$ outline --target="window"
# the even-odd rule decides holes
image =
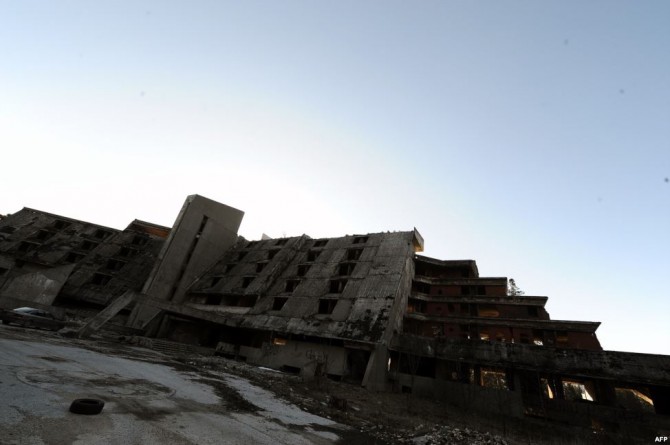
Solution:
[[[355,261],[359,259],[362,253],[363,249],[349,249],[347,252],[347,260],[351,261]]]
[[[321,251],[317,251],[312,250],[308,251],[307,260],[308,261],[315,261],[319,255],[320,255]]]
[[[478,307],[478,315],[482,317],[499,317],[499,311],[496,305],[484,304],[480,304]]]
[[[300,280],[287,280],[285,284],[285,292],[293,292],[300,282]]]
[[[0,228],[0,233],[12,234],[13,233],[17,230],[16,227],[8,226],[4,226]]]
[[[134,245],[141,246],[146,244],[148,240],[147,237],[138,235],[137,235],[135,236],[134,236],[131,242]]]
[[[111,235],[111,232],[105,230],[99,229],[97,229],[94,234],[94,236],[95,238],[104,240],[105,239]]]
[[[466,296],[470,295],[470,287],[468,286],[461,286],[461,294],[462,296]]]
[[[99,246],[99,243],[96,243],[88,240],[84,240],[80,246],[80,249],[86,251],[91,251],[95,249],[95,248]]]
[[[331,280],[330,283],[330,290],[329,288],[330,293],[342,293],[344,288],[345,288],[347,281],[348,280]]]
[[[56,233],[45,230],[39,230],[35,236],[34,235],[34,239],[41,241],[45,241],[55,235],[55,234]]]
[[[118,255],[122,257],[129,258],[136,256],[139,252],[138,250],[127,247],[123,247],[119,250]]]
[[[80,253],[76,252],[70,252],[65,256],[64,261],[68,263],[76,263],[80,261],[85,258],[85,254]]]
[[[278,249],[268,250],[268,260],[272,260],[277,254],[280,250]]]
[[[281,238],[283,239],[278,239],[275,243],[276,246],[282,246],[286,244],[288,240],[288,238]]]
[[[538,317],[538,308],[534,306],[528,306],[527,308],[528,314],[529,316],[534,317]]]
[[[258,273],[262,272],[262,270],[266,267],[267,263],[265,262],[260,262],[256,264],[256,272]]]
[[[58,230],[61,230],[67,228],[71,223],[67,221],[61,220],[55,220],[53,224],[53,227]]]
[[[305,276],[309,270],[311,266],[312,265],[307,264],[303,264],[298,266],[297,275],[303,277],[301,276]]]
[[[222,296],[218,295],[207,295],[205,302],[206,305],[220,305],[222,300]]]
[[[106,268],[110,270],[115,271],[121,270],[126,263],[123,261],[121,261],[113,259],[109,259],[106,264]]]
[[[231,264],[227,264],[225,268],[225,271],[226,273],[231,271],[235,266],[237,264],[232,263]]]
[[[353,244],[363,244],[367,242],[369,237],[367,236],[356,236],[358,237],[354,237]]]
[[[332,314],[333,311],[337,303],[337,300],[333,299],[320,299],[319,302],[318,314]]]
[[[9,269],[1,267],[0,268],[0,276],[1,276],[8,272]]]
[[[338,271],[338,275],[342,276],[346,276],[351,275],[356,265],[356,263],[341,263],[339,266]]]
[[[210,284],[210,287],[214,287],[215,286],[219,283],[222,278],[223,277],[217,276],[216,277],[212,277]]]
[[[282,309],[288,300],[288,298],[284,297],[274,297],[273,302],[272,310],[278,311]]]
[[[239,262],[241,260],[246,256],[247,252],[241,251],[243,252],[238,252],[237,258]]]
[[[27,241],[23,241],[19,244],[18,249],[19,250],[17,251],[26,253],[31,251],[39,247],[40,245],[36,243]]]
[[[484,286],[477,286],[477,295],[486,295],[486,287]]]
[[[313,245],[313,247],[322,247],[326,245],[328,241],[329,240],[316,240]]]
[[[249,276],[245,277],[243,277],[242,286],[242,288],[246,288],[251,284],[255,277]]]
[[[95,273],[92,278],[91,280],[91,284],[102,286],[108,284],[112,277],[109,275],[104,274],[100,273]]]

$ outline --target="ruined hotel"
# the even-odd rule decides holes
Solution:
[[[528,419],[541,423],[603,428],[631,435],[649,431],[670,430],[670,356],[604,351],[596,335],[599,322],[549,319],[545,296],[509,295],[507,277],[481,277],[474,260],[437,259],[422,256],[424,241],[417,229],[313,239],[306,235],[276,239],[246,240],[237,234],[244,212],[197,195],[188,196],[172,228],[137,220],[119,230],[27,208],[0,218],[0,308],[26,306],[46,308],[62,315],[79,314],[88,320],[79,333],[84,337],[103,327],[137,339],[141,344],[205,351],[306,377],[321,376],[366,387],[371,391],[392,391],[439,399],[450,405],[496,417]]]

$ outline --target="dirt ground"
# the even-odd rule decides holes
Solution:
[[[63,337],[57,334],[27,329],[3,330],[3,336],[10,335],[17,340],[38,341],[83,348],[107,355],[169,366],[179,371],[198,374],[201,382],[214,388],[218,396],[226,400],[227,409],[244,413],[252,413],[261,410],[239,392],[239,387],[230,384],[231,376],[238,376],[311,414],[329,419],[352,428],[348,433],[337,432],[341,439],[337,442],[349,445],[368,444],[505,444],[529,443],[512,440],[497,426],[482,418],[474,418],[446,405],[407,394],[385,393],[373,393],[357,385],[333,381],[327,378],[305,381],[301,377],[251,365],[221,357],[196,355],[168,355],[133,346],[117,334],[106,333],[87,340]],[[145,412],[143,417],[151,420],[152,412]]]

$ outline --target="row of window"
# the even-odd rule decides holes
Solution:
[[[444,304],[440,304],[430,303],[423,300],[414,299],[410,298],[408,302],[407,313],[420,313],[437,316],[448,315],[463,316],[496,317],[500,317],[500,309],[498,305],[481,303],[457,303],[459,304],[449,303],[446,304],[446,313],[443,312]],[[537,318],[539,315],[539,308],[536,306],[525,306],[527,315],[532,318]],[[429,308],[429,304],[434,307]]]

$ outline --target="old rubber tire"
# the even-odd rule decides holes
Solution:
[[[76,414],[90,415],[94,415],[99,414],[102,410],[104,406],[104,401],[97,399],[77,399],[72,402],[70,406],[69,411]]]

